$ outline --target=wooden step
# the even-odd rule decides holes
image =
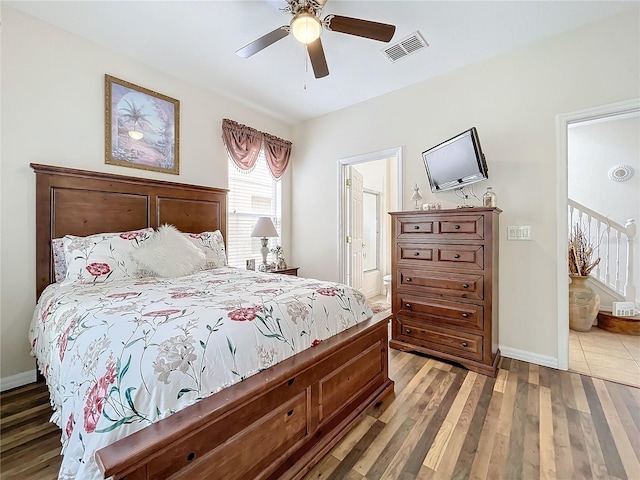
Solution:
[[[597,326],[602,329],[610,332],[628,335],[640,336],[640,313],[630,317],[624,317],[616,316],[609,312],[599,311],[597,318]]]

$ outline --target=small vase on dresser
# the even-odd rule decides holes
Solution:
[[[571,281],[569,288],[569,325],[572,330],[585,332],[590,330],[598,314],[600,303],[600,296],[585,283],[590,276],[570,275]]]

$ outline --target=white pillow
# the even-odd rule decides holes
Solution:
[[[207,270],[227,266],[227,260],[225,246],[223,237],[220,231],[217,230],[213,232],[191,233],[184,233],[182,234],[201,250],[206,255],[206,260],[203,269]]]
[[[202,268],[205,263],[205,254],[186,238],[173,225],[162,225],[156,232],[151,239],[147,240],[142,247],[132,253],[132,257],[144,267],[162,277],[177,277],[189,275]]]
[[[105,283],[122,279],[140,278],[138,263],[132,260],[130,254],[141,246],[153,233],[152,227],[139,230],[115,233],[104,233],[81,237],[70,235],[63,237],[62,242],[66,267],[66,273],[63,284],[78,283]]]

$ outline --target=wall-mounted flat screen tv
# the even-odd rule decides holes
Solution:
[[[476,128],[474,127],[425,151],[422,154],[432,192],[437,192],[460,188],[484,180],[488,178],[488,170]]]

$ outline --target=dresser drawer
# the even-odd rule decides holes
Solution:
[[[481,305],[468,304],[457,302],[449,302],[445,300],[433,299],[402,294],[397,294],[395,299],[397,303],[396,308],[398,315],[409,318],[411,317],[413,321],[431,324],[440,324],[444,326],[470,328],[482,330],[484,326],[484,311]]]
[[[396,245],[397,250],[396,254],[400,262],[406,263],[410,261],[416,265],[420,264],[430,268],[433,267],[445,267],[466,268],[480,270],[484,269],[484,246],[480,245],[417,244],[398,242]]]
[[[397,288],[397,293],[406,293],[413,292],[417,294],[427,294],[480,300],[484,300],[484,278],[482,274],[468,273],[455,273],[414,269],[407,266],[398,266],[396,270]]]
[[[483,356],[483,336],[464,332],[456,331],[436,326],[422,324],[403,317],[397,317],[399,331],[398,340],[404,341],[415,345],[442,352],[474,360],[481,360]]]
[[[484,218],[482,214],[476,215],[442,215],[425,217],[420,215],[409,215],[396,218],[396,237],[401,240],[436,238],[449,239],[480,240],[484,240]]]

